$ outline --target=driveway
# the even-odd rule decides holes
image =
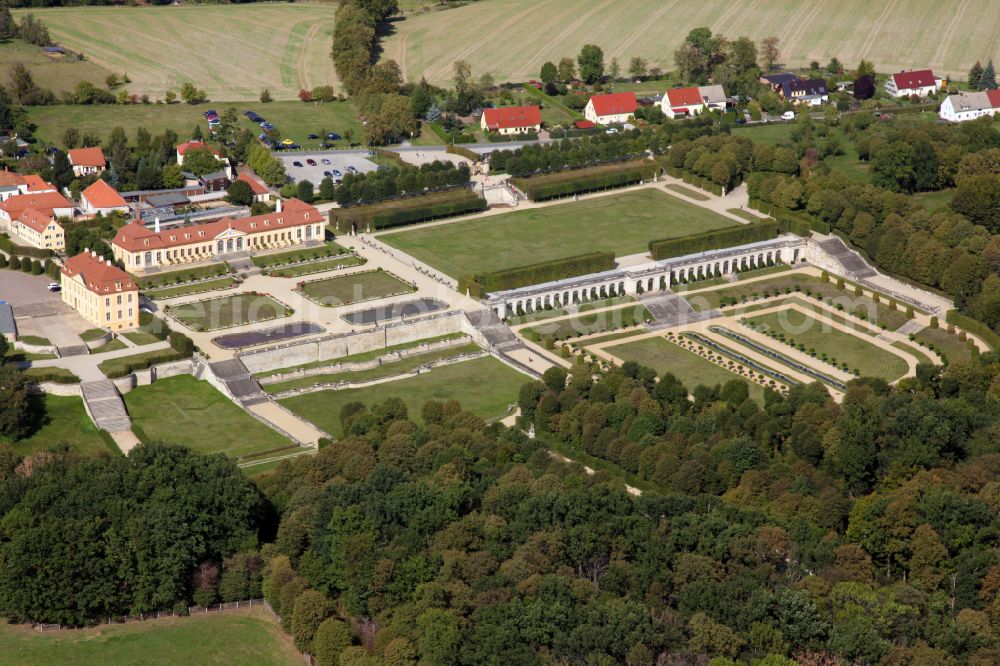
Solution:
[[[78,334],[93,327],[62,301],[59,293],[49,292],[45,285],[52,281],[47,275],[36,276],[6,269],[0,271],[0,299],[12,305],[19,335],[33,335],[49,339],[55,346],[68,346],[81,344]]]
[[[284,163],[287,175],[294,181],[309,180],[317,188],[324,177],[323,171],[339,170],[343,174],[348,173],[347,166],[352,166],[362,173],[373,171],[377,169],[377,165],[367,158],[367,151],[346,151],[280,152],[271,153]],[[316,166],[311,166],[307,163],[307,159],[312,159],[316,162]],[[298,162],[303,165],[299,167],[294,166],[294,162]],[[323,164],[323,159],[328,160],[330,164]]]

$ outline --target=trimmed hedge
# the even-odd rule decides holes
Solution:
[[[649,246],[653,259],[657,260],[686,255],[713,249],[719,249],[772,239],[778,235],[778,224],[774,221],[764,220],[764,221],[670,239],[651,241]]]
[[[5,234],[0,234],[0,249],[11,255],[17,255],[38,258],[50,258],[54,253],[49,249],[17,245]]]
[[[757,199],[750,199],[747,204],[750,208],[774,217],[778,222],[780,231],[784,233],[791,233],[802,236],[808,236],[813,231],[824,234],[831,234],[831,228],[829,224],[808,214],[790,211],[786,209],[766,203]]]
[[[419,196],[402,198],[391,201],[374,204],[335,209],[330,210],[330,222],[336,229],[338,233],[349,233],[353,223],[358,229],[366,229],[369,225],[377,229],[381,229],[415,223],[433,219],[484,211],[488,207],[486,201],[470,189],[464,188]]]
[[[531,201],[540,201],[582,193],[637,184],[654,177],[659,168],[655,162],[643,160],[634,160],[626,162],[579,169],[548,174],[512,179],[511,183],[523,192]]]
[[[448,145],[446,148],[446,153],[459,155],[475,162],[481,161],[481,156],[473,151],[464,147],[456,145]]]
[[[98,366],[107,377],[112,379],[126,376],[136,371],[146,369],[154,365],[189,358],[192,353],[185,353],[174,350],[159,350],[140,354],[133,357],[124,357],[105,361]]]
[[[486,293],[506,290],[604,271],[615,268],[614,252],[595,252],[571,257],[460,278],[458,287],[460,292],[469,291],[472,296],[482,298]]]
[[[38,383],[49,382],[59,384],[75,384],[80,383],[81,379],[70,371],[63,368],[29,368],[24,371],[24,375],[30,382]]]
[[[1000,337],[985,324],[966,315],[960,313],[956,310],[952,309],[947,311],[945,319],[947,323],[963,329],[979,337],[994,350],[1000,350]]]

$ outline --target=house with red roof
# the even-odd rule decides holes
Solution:
[[[40,176],[34,175],[24,175],[4,169],[0,171],[0,202],[4,201],[10,197],[31,192],[54,192],[57,190],[56,186],[43,180]]]
[[[65,249],[65,231],[61,224],[50,214],[29,207],[10,223],[10,234],[15,243],[28,246],[60,252]]]
[[[542,122],[539,106],[517,106],[514,107],[488,108],[484,110],[481,120],[481,129],[485,132],[497,133],[507,135],[532,131],[536,132],[540,131]]]
[[[207,150],[214,154],[216,158],[220,163],[220,168],[226,172],[227,177],[231,177],[230,169],[228,160],[222,157],[219,149],[202,141],[186,141],[176,146],[177,163],[180,167],[184,165],[185,155],[189,152],[195,150]]]
[[[271,213],[243,218],[224,218],[211,222],[187,225],[161,230],[157,221],[151,229],[138,219],[119,228],[111,244],[115,259],[133,273],[140,273],[151,269],[202,261],[218,260],[227,255],[306,245],[325,241],[326,217],[314,207],[297,199],[279,200],[277,210]]]
[[[954,95],[949,95],[941,104],[939,110],[939,117],[943,120],[951,122],[963,122],[986,116],[993,116],[1000,112],[1000,90],[996,89],[978,92],[964,92]]]
[[[718,85],[695,87],[671,88],[664,94],[660,103],[663,112],[669,119],[691,117],[699,114],[707,110],[725,111],[727,100],[723,87]]]
[[[237,180],[241,180],[248,183],[253,193],[255,201],[266,203],[270,202],[272,198],[272,194],[269,188],[262,182],[251,172],[245,170],[238,175]]]
[[[584,110],[585,118],[598,125],[622,124],[628,121],[638,108],[638,104],[635,94],[631,92],[595,95],[590,98]]]
[[[67,154],[68,158],[73,170],[74,175],[78,177],[89,175],[98,174],[106,169],[107,163],[101,147],[82,148],[70,149]]]
[[[72,219],[76,213],[74,204],[57,191],[30,192],[11,196],[0,203],[0,231],[10,231],[14,220],[19,219],[26,210],[32,209],[43,215],[52,219],[64,217]]]
[[[139,327],[139,287],[133,277],[113,264],[109,259],[105,260],[94,251],[86,251],[68,259],[61,270],[62,300],[73,308],[85,319],[96,326],[113,330],[131,329]]]
[[[943,82],[941,78],[936,77],[930,69],[904,71],[893,74],[886,80],[884,87],[887,93],[892,96],[898,98],[913,96],[926,97],[940,89]]]
[[[116,211],[124,213],[128,213],[130,209],[127,203],[120,195],[117,190],[102,179],[99,179],[82,191],[81,196],[81,211],[86,215],[95,215],[99,213],[106,215]]]

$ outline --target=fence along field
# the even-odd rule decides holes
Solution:
[[[127,73],[132,82],[125,87],[134,94],[148,94],[153,100],[162,99],[168,88],[177,92],[181,84],[189,80],[215,101],[256,101],[262,89],[267,87],[275,99],[295,99],[300,88],[337,84],[330,54],[335,4],[240,4],[236,5],[144,7],[77,7],[30,10],[47,25],[52,38],[64,47],[84,53],[91,62],[117,74]],[[93,80],[93,84],[103,87],[104,80]]]
[[[488,0],[445,11],[421,14],[393,24],[394,33],[383,42],[385,57],[397,59],[407,80],[418,81],[422,75],[435,84],[450,82],[453,61],[462,58],[471,62],[475,76],[489,71],[497,81],[536,79],[542,62],[577,55],[583,43],[597,43],[604,51],[606,65],[616,56],[625,73],[630,57],[641,56],[662,69],[673,69],[673,52],[691,29],[702,25],[729,37],[748,36],[756,40],[773,34],[781,38],[782,61],[791,66],[806,65],[814,59],[825,65],[834,55],[851,67],[862,57],[874,62],[879,71],[932,67],[937,74],[963,78],[975,59],[1000,58],[1000,22],[995,20],[996,0],[969,0],[951,3],[934,0],[836,0],[784,0],[775,3],[746,0],[630,0],[626,3],[601,0]]]

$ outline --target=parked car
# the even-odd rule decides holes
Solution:
[[[332,141],[339,140],[342,138],[336,133],[331,132],[327,134],[327,139]]]
[[[315,140],[320,138],[319,137],[317,134],[314,133],[310,133],[307,138],[311,140]]]
[[[794,120],[795,118],[795,113],[792,111],[787,111],[781,114],[781,119],[784,120]]]
[[[322,164],[326,165],[330,165],[331,163],[331,161],[330,160],[326,158],[322,158],[321,160]]]
[[[738,125],[744,125],[747,123],[746,119],[741,117],[736,119],[735,122]]]
[[[357,174],[358,170],[352,165],[348,165],[346,168],[350,173]]]
[[[324,177],[331,178],[332,178],[332,173],[328,170],[323,172]]]
[[[298,150],[302,147],[300,145],[296,143],[292,143],[291,145],[287,146],[287,149],[292,150]]]
[[[304,165],[299,161],[293,161],[293,166],[300,168]]]
[[[607,135],[608,134],[616,134],[620,131],[616,128],[610,128],[606,130]]]
[[[214,110],[208,110],[203,113],[206,118],[210,116],[216,116],[218,115],[216,111]]]
[[[306,163],[310,166],[317,166],[317,162],[313,159],[309,157],[306,161]]]
[[[52,282],[47,285],[48,290],[51,292],[57,292],[61,291],[61,285],[60,283]]]
[[[290,146],[294,144],[294,141],[286,138],[281,142],[283,145]]]
[[[343,173],[336,169],[331,169],[331,174],[335,177],[341,177]]]

